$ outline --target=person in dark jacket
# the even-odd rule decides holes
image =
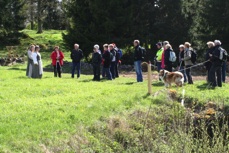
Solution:
[[[184,78],[184,82],[187,82],[187,77],[185,68],[185,64],[183,60],[181,59],[184,59],[184,52],[185,46],[184,45],[180,45],[179,48],[180,52],[179,53],[179,69],[182,74],[183,74]]]
[[[165,47],[164,55],[164,59],[165,69],[166,70],[170,72],[172,72],[172,62],[168,59],[170,59],[170,52],[173,51],[172,48],[173,47],[169,44],[168,43]]]
[[[101,54],[99,50],[99,45],[95,45],[94,48],[94,52],[92,56],[92,60],[93,70],[94,76],[93,81],[100,81],[100,67],[102,60]]]
[[[104,44],[103,49],[104,47],[104,52],[102,56],[103,60],[103,67],[104,73],[105,73],[108,80],[112,80],[112,76],[110,71],[111,63],[111,54],[109,50],[108,49],[108,44]]]
[[[119,48],[117,47],[115,43],[113,43],[114,49],[116,53],[116,58],[115,71],[115,77],[118,78],[119,78],[119,73],[118,69],[120,62],[121,57],[121,53],[119,52]]]
[[[216,40],[214,41],[215,47],[214,51],[210,55],[212,63],[212,64],[209,74],[210,72],[209,79],[209,86],[210,84],[209,88],[213,88],[217,87],[215,86],[222,87],[222,68],[223,62],[220,58],[221,44],[222,43],[218,40]],[[217,82],[216,79],[216,75],[217,77]]]
[[[77,70],[77,78],[78,78],[80,77],[81,63],[80,63],[83,57],[83,52],[80,48],[79,50],[79,45],[77,44],[75,44],[70,56],[71,56],[72,62],[72,76],[70,77],[74,78],[75,70],[76,68]]]
[[[214,50],[215,45],[214,42],[210,41],[208,43],[207,41],[208,49],[206,52],[205,56],[205,60],[209,62],[204,63],[206,64],[204,65],[207,71],[207,82],[209,82],[210,68],[211,70],[212,62],[209,60],[211,59],[210,54],[211,56]]]
[[[143,53],[142,49],[140,45],[140,41],[138,40],[134,40],[134,50],[135,48],[134,53],[134,64],[137,77],[137,82],[143,82],[142,68],[141,64],[144,57],[143,58]]]
[[[113,44],[110,44],[109,46],[109,50],[112,55],[113,58],[111,60],[111,66],[110,70],[112,75],[112,78],[115,79],[116,77],[115,69],[116,65],[116,52],[114,48]]]

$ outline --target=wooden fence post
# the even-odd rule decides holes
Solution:
[[[152,77],[151,70],[151,63],[149,60],[148,67],[148,94],[152,94],[152,80],[151,75]]]

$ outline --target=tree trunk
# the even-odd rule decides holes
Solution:
[[[38,26],[38,30],[37,33],[43,33],[42,25],[41,14],[42,9],[41,6],[41,0],[38,0],[37,9],[37,17],[38,21],[37,19],[38,24],[37,22]]]

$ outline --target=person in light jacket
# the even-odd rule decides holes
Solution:
[[[42,78],[43,72],[43,67],[42,63],[41,54],[39,53],[40,49],[40,48],[39,46],[35,46],[35,52],[32,53],[33,63],[32,78]]]
[[[35,45],[31,45],[29,48],[27,53],[28,59],[27,67],[26,74],[27,77],[30,78],[32,77],[32,71],[33,61],[32,54],[35,50]]]
[[[191,68],[193,65],[193,64],[191,60],[192,53],[193,49],[191,48],[191,44],[189,42],[185,42],[184,46],[185,46],[184,54],[184,58],[182,60],[184,61],[185,65],[187,78],[188,80],[188,84],[193,84],[193,82],[191,74]]]

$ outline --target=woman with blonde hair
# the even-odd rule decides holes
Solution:
[[[188,84],[193,84],[193,82],[191,74],[191,68],[193,65],[192,61],[191,60],[192,53],[193,49],[191,48],[191,44],[189,42],[185,42],[184,47],[185,45],[184,57],[183,62],[184,60],[186,70],[186,74],[188,79]]]
[[[166,44],[165,46],[164,57],[164,69],[170,72],[172,72],[172,67],[173,65],[171,61],[170,60],[170,52],[173,52],[172,46],[170,44]]]

